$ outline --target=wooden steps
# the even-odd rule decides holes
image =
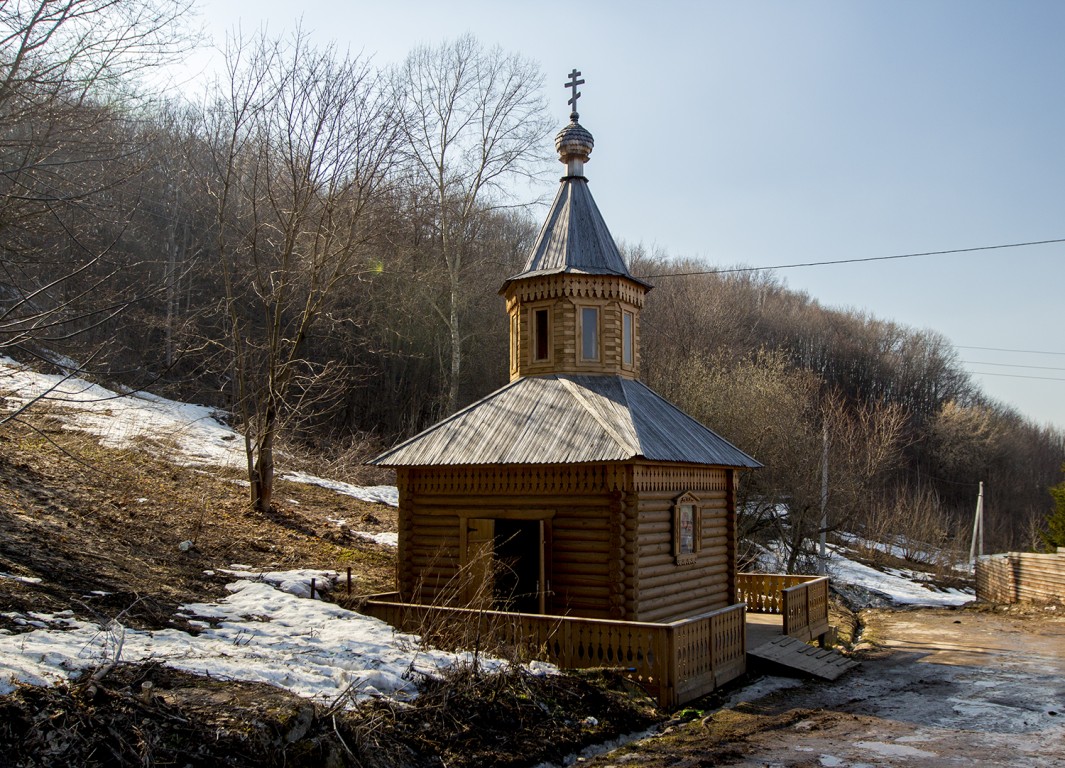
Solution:
[[[842,655],[838,651],[816,647],[793,637],[780,636],[747,652],[753,666],[768,666],[787,674],[798,674],[826,680],[834,680],[850,669],[858,666],[858,662]]]

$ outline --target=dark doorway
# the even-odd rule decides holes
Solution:
[[[541,546],[540,537],[541,523],[537,520],[522,520],[496,519],[494,540],[495,562],[494,596],[498,609],[529,613],[540,613],[540,569]]]

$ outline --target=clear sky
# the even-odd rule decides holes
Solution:
[[[521,2],[310,0],[200,0],[206,31],[220,44],[227,29],[286,31],[300,19],[316,39],[373,56],[378,66],[399,63],[416,44],[441,42],[467,32],[538,61],[546,75],[545,90],[561,128],[568,119],[566,76],[576,66],[583,74],[581,121],[597,143],[586,170],[594,196],[616,239],[707,259],[713,264],[762,266],[891,255],[1065,238],[1065,2],[1026,0],[793,1]],[[779,278],[828,306],[855,308],[911,327],[936,329],[951,340],[985,392],[1037,421],[1065,427],[1065,243],[1033,247],[778,271]],[[1049,354],[991,351],[972,347],[1038,351]],[[189,59],[194,71],[206,66],[202,55]]]

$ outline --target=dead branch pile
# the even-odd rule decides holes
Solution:
[[[423,679],[421,695],[410,705],[385,699],[373,700],[352,710],[328,709],[269,685],[216,680],[151,664],[118,664],[105,676],[49,687],[23,685],[0,699],[0,768],[165,766],[289,766],[423,767],[524,766],[561,758],[586,746],[649,727],[655,714],[618,695],[576,677],[557,675],[535,677],[520,667],[493,673],[463,667],[442,679]]]

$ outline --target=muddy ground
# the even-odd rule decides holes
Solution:
[[[1060,607],[1049,609],[920,609],[896,611],[876,610],[863,613],[864,631],[856,653],[863,665],[833,683],[789,681],[767,677],[734,694],[728,705],[655,737],[583,763],[596,766],[670,766],[676,768],[715,766],[859,768],[886,766],[917,768],[952,766],[1065,766],[1065,610]]]

